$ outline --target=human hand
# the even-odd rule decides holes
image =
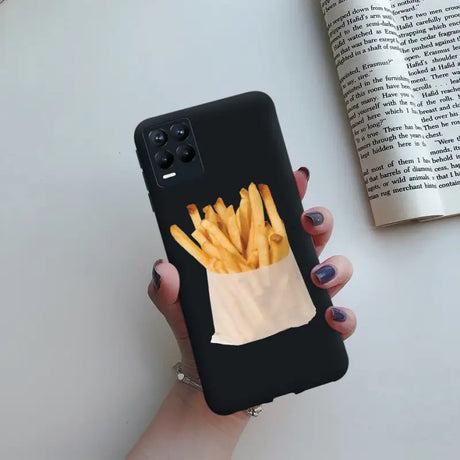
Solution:
[[[189,386],[176,382],[164,401],[152,422],[128,456],[129,460],[152,458],[171,458],[230,459],[240,436],[250,417],[244,410],[228,416],[221,416],[214,413],[208,408],[202,393]],[[194,359],[191,345],[178,297],[179,287],[179,274],[173,265],[163,261],[156,261],[152,274],[153,278],[148,288],[150,298],[165,317],[175,336],[182,355],[182,368],[185,374],[197,379],[199,378]],[[312,269],[311,277],[314,284],[329,291],[332,297],[348,282],[352,274],[352,264],[343,256],[333,256]],[[325,208],[315,207],[304,212],[300,218],[304,230],[311,235],[318,255],[322,252],[332,234],[333,220],[331,213]],[[325,319],[331,327],[341,333],[345,340],[355,331],[356,321],[354,313],[347,308],[331,307],[326,310]],[[305,197],[309,176],[307,168],[302,168],[294,173],[300,197]]]
[[[172,264],[160,260],[154,263],[151,282],[148,287],[148,293],[150,298],[164,316],[176,338],[181,354],[182,368],[185,374],[198,379],[198,375],[190,341],[178,297],[180,279],[177,270]],[[320,288],[327,289],[332,297],[340,291],[351,278],[353,270],[350,261],[342,255],[337,255],[329,258],[312,269],[311,278],[314,284]],[[333,218],[331,214],[326,208],[314,207],[304,212],[301,217],[301,222],[304,230],[312,236],[315,248],[318,256],[322,253],[331,235],[333,227]],[[356,327],[356,318],[352,310],[339,307],[331,307],[326,310],[325,315],[326,320],[331,327],[336,330],[346,339],[353,333]],[[294,175],[301,200],[305,195],[308,183],[309,175],[307,168],[300,168]]]

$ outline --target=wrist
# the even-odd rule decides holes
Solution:
[[[177,378],[179,381],[190,386],[199,391],[203,391],[203,390],[198,374],[196,370],[196,366],[188,366],[181,362],[177,362],[173,367],[176,372]],[[263,409],[261,405],[257,405],[249,408],[245,411],[249,416],[257,417],[261,413]],[[187,368],[189,369],[187,372]]]
[[[176,382],[167,396],[151,424],[127,457],[131,460],[150,458],[198,458],[202,460],[231,459],[235,447],[250,417],[246,412],[240,412],[226,416],[217,415],[210,410],[206,403],[202,392],[180,382]]]
[[[182,458],[218,459],[230,459],[241,435],[250,417],[244,410],[227,416],[218,415],[211,411],[206,402],[203,393],[186,384],[175,382],[167,398],[173,401],[172,405],[176,414],[175,429],[175,438],[180,439],[184,450]]]
[[[170,393],[174,393],[188,411],[194,412],[201,417],[218,424],[231,424],[240,425],[244,428],[250,418],[249,414],[245,411],[239,411],[233,414],[224,416],[214,413],[207,404],[203,394],[201,391],[197,390],[189,385],[176,381]]]

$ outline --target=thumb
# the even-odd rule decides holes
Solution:
[[[173,265],[160,259],[155,262],[152,272],[152,280],[148,287],[148,295],[158,309],[164,316],[172,330],[179,343],[189,338],[180,304],[178,300],[178,295],[180,282],[177,270]]]

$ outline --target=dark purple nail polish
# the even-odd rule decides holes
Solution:
[[[324,221],[324,217],[322,213],[316,211],[314,212],[306,212],[305,211],[304,216],[306,219],[310,219],[314,226],[318,226],[322,224]]]
[[[338,322],[342,322],[346,321],[347,317],[346,313],[342,309],[334,307],[332,307],[331,310],[332,314],[332,318],[333,320]]]
[[[314,274],[317,278],[320,284],[324,284],[328,282],[334,278],[336,274],[336,271],[334,267],[330,265],[324,265],[314,272]]]
[[[157,272],[156,268],[158,264],[163,262],[163,260],[161,258],[154,263],[152,271],[152,280],[154,288],[157,290],[160,288],[161,279],[161,275]]]
[[[297,170],[300,171],[306,176],[306,180],[308,181],[310,177],[310,172],[308,168],[306,167],[302,167]]]

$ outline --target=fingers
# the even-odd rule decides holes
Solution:
[[[301,220],[304,230],[312,236],[317,254],[320,255],[330,238],[333,228],[333,217],[329,210],[323,207],[314,207],[304,212],[301,217]]]
[[[298,190],[300,198],[301,199],[303,199],[305,195],[307,188],[308,182],[310,175],[308,168],[304,167],[299,168],[295,173],[294,171],[294,176]]]
[[[150,298],[160,311],[165,317],[177,341],[182,357],[182,367],[187,374],[197,378],[199,378],[184,317],[178,297],[179,287],[180,283],[178,271],[173,265],[162,260],[158,260],[154,265],[152,272],[152,280],[148,287],[148,293]]]
[[[179,283],[179,275],[176,269],[172,264],[160,260],[155,262],[152,274],[152,280],[148,287],[148,292],[149,296],[160,312],[164,315],[174,334],[178,340],[182,340],[188,336],[180,304],[178,301]]]
[[[328,324],[335,330],[339,332],[342,336],[344,340],[350,337],[354,332],[356,328],[357,322],[356,317],[353,311],[349,309],[341,307],[331,307],[326,310],[325,317]]]
[[[332,297],[343,288],[350,279],[353,273],[353,267],[349,259],[341,255],[337,255],[329,258],[322,263],[314,267],[311,272],[311,279],[315,285],[324,289],[328,289],[330,296]]]

